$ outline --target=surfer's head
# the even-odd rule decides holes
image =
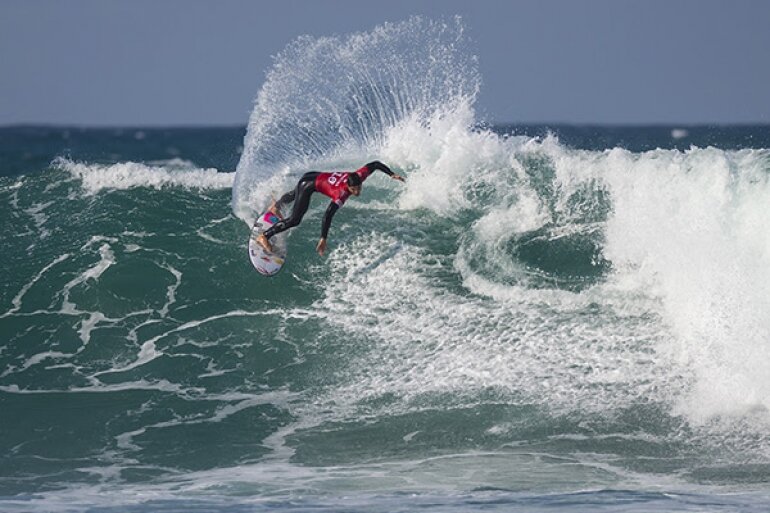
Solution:
[[[361,176],[354,172],[352,173],[348,173],[347,178],[347,186],[348,190],[352,195],[359,196],[361,192],[362,184]]]

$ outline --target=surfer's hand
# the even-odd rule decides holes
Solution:
[[[390,177],[393,179],[403,182],[405,182],[405,178],[404,177],[397,174],[394,174]]]
[[[319,255],[322,256],[324,255],[327,245],[326,240],[325,238],[321,238],[318,243],[316,249]]]

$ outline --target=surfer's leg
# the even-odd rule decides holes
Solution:
[[[268,210],[279,217],[283,218],[281,211],[284,206],[292,203],[295,199],[299,189],[304,182],[311,181],[315,182],[316,176],[321,173],[315,171],[306,173],[299,179],[297,186],[293,189],[287,192],[276,201],[273,201]]]
[[[280,210],[283,206],[293,202],[294,201],[299,190],[303,184],[309,181],[315,182],[315,180],[319,172],[310,172],[303,174],[296,187],[283,195],[279,200],[274,202],[270,209],[275,214],[279,213],[275,210]]]
[[[274,235],[282,232],[299,224],[307,211],[310,203],[310,198],[315,189],[315,177],[318,173],[306,173],[299,182],[294,192],[294,203],[291,216],[280,221],[264,232],[265,239],[268,240]]]
[[[272,213],[276,215],[281,216],[280,211],[283,206],[293,202],[295,198],[296,194],[296,189],[292,189],[292,190],[284,194],[281,198],[274,202],[269,209]]]

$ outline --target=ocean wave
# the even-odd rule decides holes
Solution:
[[[675,410],[695,422],[770,409],[770,380],[763,370],[770,362],[770,240],[764,227],[770,224],[770,213],[762,206],[770,203],[770,151],[763,149],[727,151],[716,148],[692,148],[686,151],[663,150],[635,153],[619,148],[602,151],[575,150],[561,144],[553,135],[542,139],[501,136],[489,130],[475,129],[472,110],[462,109],[437,117],[429,123],[405,123],[389,131],[382,158],[410,171],[406,191],[397,198],[401,210],[426,210],[462,224],[455,266],[470,291],[498,299],[525,298],[538,289],[566,289],[593,295],[595,290],[621,289],[649,298],[674,336],[654,344],[659,360],[672,368],[671,375],[693,375],[692,388],[676,393]]]
[[[83,189],[90,195],[106,190],[123,190],[135,188],[148,188],[159,189],[169,187],[177,187],[206,190],[228,189],[232,187],[235,173],[220,172],[213,168],[203,169],[195,167],[192,163],[178,159],[155,161],[149,164],[134,162],[123,162],[112,164],[98,164],[79,162],[60,157],[51,164],[55,168],[68,172],[75,178],[81,180]]]

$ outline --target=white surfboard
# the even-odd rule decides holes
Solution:
[[[270,239],[273,250],[272,252],[266,250],[255,240],[259,235],[271,227],[281,219],[271,212],[267,211],[258,217],[251,231],[248,244],[249,256],[252,264],[257,271],[266,276],[272,276],[278,273],[281,269],[285,261],[286,255],[286,247],[285,234],[280,234]]]

